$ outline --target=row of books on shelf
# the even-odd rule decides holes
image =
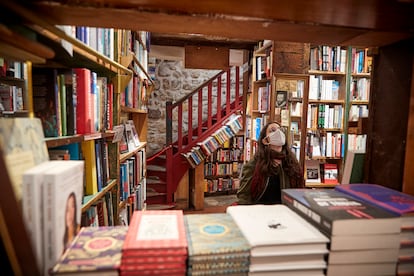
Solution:
[[[147,106],[147,97],[148,93],[147,92],[149,84],[147,79],[142,79],[135,75],[134,75],[129,82],[122,93],[121,92],[121,97],[120,102],[122,106],[143,110],[146,110]]]
[[[237,162],[225,163],[215,163],[209,162],[204,164],[204,176],[207,177],[223,176],[230,175],[239,175],[241,171],[243,164],[242,162],[239,162],[235,161]]]
[[[351,105],[349,111],[349,121],[358,121],[360,117],[361,118],[368,118],[369,114],[369,112],[368,105]]]
[[[33,103],[35,116],[42,120],[45,137],[53,137],[80,134],[88,134],[112,129],[113,125],[113,84],[109,83],[106,77],[98,77],[97,73],[85,68],[64,69],[66,70],[51,68],[33,68]]]
[[[344,142],[344,134],[340,133],[331,132],[327,132],[323,133],[315,131],[308,131],[306,138],[306,146],[305,151],[306,155],[310,158],[326,157],[331,158],[339,158],[344,157],[344,149],[345,151]]]
[[[272,51],[270,47],[265,50],[265,51],[264,55],[259,55],[255,57],[256,59],[256,65],[255,80],[259,81],[260,80],[264,79],[268,79],[271,77],[272,57]]]
[[[125,122],[121,124],[114,127],[115,135],[113,142],[119,142],[119,149],[121,153],[126,153],[131,152],[137,149],[141,144],[141,142],[133,120],[126,120]]]
[[[345,73],[346,69],[347,50],[338,46],[319,45],[316,47],[311,47],[310,52],[310,69],[313,70],[333,72],[338,72]]]
[[[342,105],[322,104],[310,104],[308,110],[307,124],[307,128],[318,129],[316,128],[335,129],[341,129],[343,126],[343,121],[344,109]]]
[[[309,184],[315,183],[316,184],[337,184],[340,182],[339,178],[338,163],[321,163],[317,160],[306,159],[305,162],[305,175],[306,183]]]
[[[227,191],[237,191],[240,185],[240,179],[237,177],[226,176],[228,177],[210,178],[206,178],[205,181],[205,185],[204,192],[207,193],[211,193]]]
[[[369,78],[352,78],[351,85],[350,94],[351,92],[351,100],[354,101],[360,100],[361,101],[369,101],[370,87],[370,82],[371,82]]]
[[[352,60],[351,67],[351,71],[353,74],[364,73],[371,73],[372,69],[372,58],[373,57],[368,54],[368,48],[362,49],[352,48],[351,53],[351,62]]]
[[[143,149],[138,151],[132,156],[120,163],[120,200],[121,202],[128,199],[132,195],[134,195],[139,186],[145,186],[145,170],[144,166],[145,162],[145,150]],[[142,204],[138,207],[142,210]],[[143,200],[139,200],[142,202]]]
[[[339,100],[340,98],[339,97],[340,81],[331,79],[324,79],[322,75],[310,75],[309,78],[309,99],[312,100]]]
[[[189,152],[181,154],[188,162],[192,167],[195,167],[205,160],[207,156],[212,154],[219,148],[229,140],[238,134],[242,127],[240,120],[241,120],[241,115],[232,115],[227,121],[224,125],[203,141],[194,146]]]
[[[82,212],[81,217],[81,227],[90,227],[88,226],[96,227],[113,226],[118,224],[118,220],[114,214],[114,205],[116,202],[111,192],[107,193],[100,199],[90,206],[86,211]],[[84,201],[88,202],[91,196],[85,196]]]
[[[0,57],[0,114],[5,115],[12,114],[24,111],[24,103],[23,90],[25,86],[25,82],[24,80],[27,73],[27,67],[25,63],[3,58]]]
[[[222,275],[230,273],[257,275],[403,275],[412,271],[412,261],[414,257],[414,238],[410,235],[408,240],[404,240],[403,229],[414,232],[414,197],[381,186],[367,184],[340,185],[333,189],[282,189],[282,204],[268,205],[243,205],[229,206],[224,213],[185,214],[180,210],[160,210],[134,211],[128,229],[116,227],[100,227],[93,230],[86,228],[82,229],[67,251],[62,256],[52,270],[54,275],[71,272],[104,270],[124,274],[138,270],[147,273],[174,273],[182,275]],[[97,253],[86,240],[94,240],[92,233],[103,243],[109,237],[117,241]],[[101,259],[111,259],[111,262],[96,263],[97,254]],[[84,253],[75,255],[78,250]],[[401,246],[403,242],[411,245]]]
[[[242,161],[243,159],[243,148],[219,148],[205,159],[208,162],[225,162]]]

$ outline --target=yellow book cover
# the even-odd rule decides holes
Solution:
[[[83,141],[81,145],[82,151],[83,156],[85,161],[85,180],[86,184],[85,195],[92,195],[98,192],[97,173],[96,162],[95,145],[95,141],[93,140],[86,140],[88,141]]]

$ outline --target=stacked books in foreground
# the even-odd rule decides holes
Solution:
[[[119,268],[121,260],[122,248],[126,234],[128,230],[128,226],[109,226],[105,227],[83,227],[78,234],[70,246],[61,257],[51,272],[51,275],[99,275],[114,276],[119,275]]]
[[[122,250],[122,255],[120,271],[120,275],[185,275],[186,271],[187,250],[188,246],[184,224],[184,218],[182,210],[149,210],[145,211],[134,211],[132,217]]]
[[[326,276],[355,275],[395,275],[400,243],[400,217],[375,206],[356,199],[338,191],[331,189],[284,189],[282,193],[282,201],[315,226],[330,239],[330,244]]]
[[[218,213],[214,214],[189,214],[184,216],[188,245],[188,268],[187,275],[247,275],[249,268],[250,247],[246,239],[230,215],[223,213]]]
[[[341,192],[345,193],[358,199],[372,204],[380,208],[382,208],[396,215],[401,217],[401,222],[400,245],[398,255],[397,271],[396,275],[414,275],[414,197],[410,195],[379,185],[373,184],[349,184],[347,185],[340,185],[334,188]]]
[[[327,245],[329,240],[313,226],[287,207],[283,205],[240,205],[236,206],[228,206],[227,213],[231,215],[240,229],[247,239],[251,247],[250,260],[249,275],[319,275],[324,275],[324,271],[326,267],[325,257],[328,252]]]

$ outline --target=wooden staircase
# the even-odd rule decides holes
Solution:
[[[174,103],[167,101],[166,108],[166,129],[167,131],[165,147],[161,150],[147,159],[147,209],[167,209],[175,207],[174,193],[176,192],[179,182],[185,174],[191,167],[186,160],[181,154],[189,151],[199,142],[203,141],[221,127],[226,120],[232,115],[239,112],[242,108],[242,98],[240,76],[240,67],[233,67],[225,71],[222,71],[180,100]],[[194,101],[197,101],[197,107],[194,107]]]

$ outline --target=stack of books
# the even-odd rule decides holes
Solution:
[[[207,214],[189,214],[184,216],[188,245],[188,271],[187,275],[236,275],[247,274],[249,270],[250,245],[230,215],[225,213],[209,213]]]
[[[287,207],[279,204],[280,205],[248,205],[228,206],[226,212],[230,214],[240,229],[247,239],[251,248],[250,257],[249,275],[323,275],[326,268],[326,263],[325,258],[328,252],[327,245],[329,240],[313,226]]]
[[[124,243],[122,250],[122,257],[121,262],[120,275],[185,275],[186,269],[187,251],[188,247],[184,224],[184,216],[182,210],[148,210],[144,211],[134,211]]]
[[[400,247],[398,252],[397,275],[414,275],[414,196],[409,195],[380,185],[372,184],[349,184],[345,185],[339,185],[334,189],[347,194],[355,198],[372,204],[395,214],[401,217]]]
[[[333,189],[283,189],[281,201],[315,226],[330,239],[330,249],[328,259],[327,276],[333,275],[337,276],[344,275],[395,275],[400,243],[400,217],[375,206],[356,199]]]

